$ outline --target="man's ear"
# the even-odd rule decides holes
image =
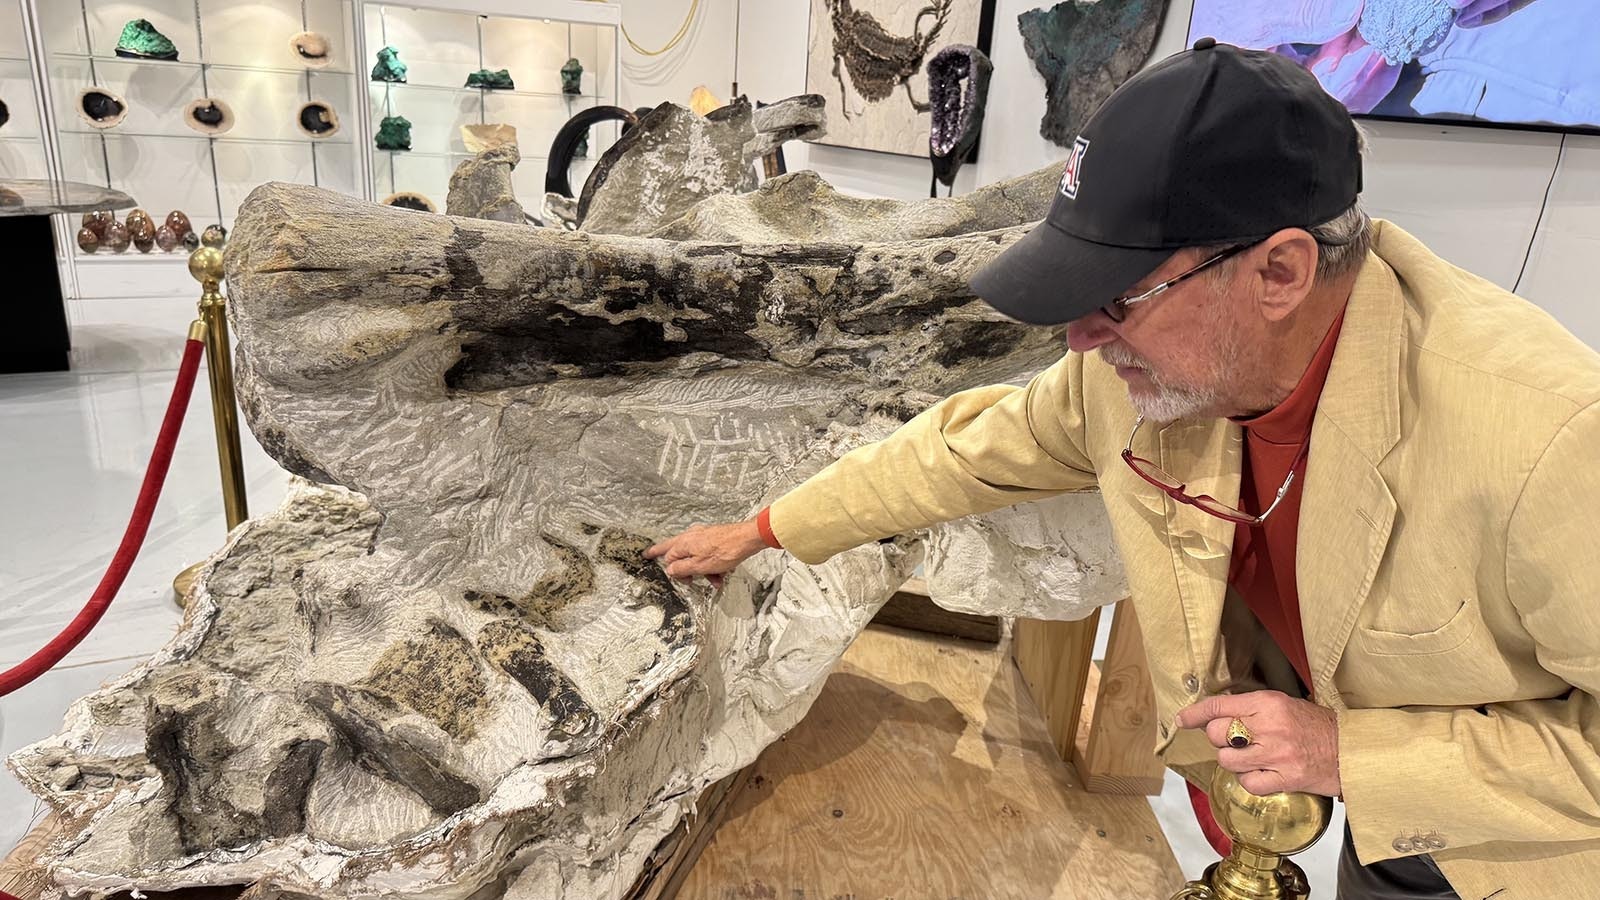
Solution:
[[[1262,315],[1269,321],[1280,321],[1294,312],[1312,291],[1320,248],[1308,231],[1298,228],[1282,229],[1265,240],[1248,255],[1253,264],[1251,276],[1259,281],[1259,302]]]

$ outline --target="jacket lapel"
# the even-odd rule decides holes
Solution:
[[[1312,690],[1318,700],[1337,709],[1344,706],[1331,681],[1384,554],[1397,510],[1395,501],[1377,467],[1399,439],[1400,370],[1404,344],[1404,296],[1392,269],[1371,253],[1359,276],[1346,309],[1344,322],[1314,422],[1297,536],[1296,577],[1305,641],[1313,678]],[[1381,223],[1375,227],[1378,241],[1383,236]]]
[[[1188,631],[1191,674],[1210,673],[1211,682],[1223,676],[1213,671],[1231,557],[1235,525],[1169,498],[1166,502],[1166,536]],[[1237,504],[1240,492],[1243,445],[1242,428],[1224,418],[1205,422],[1182,422],[1169,425],[1160,432],[1160,464],[1165,471],[1185,480],[1190,495],[1208,494],[1231,507]]]

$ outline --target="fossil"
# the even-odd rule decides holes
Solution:
[[[69,837],[43,856],[54,891],[75,893],[255,883],[254,898],[623,898],[706,785],[746,765],[801,718],[847,645],[920,561],[936,602],[971,611],[1075,619],[1124,591],[1097,496],[1067,495],[859,547],[812,568],[774,551],[752,558],[719,589],[670,581],[642,550],[692,522],[743,518],[849,449],[880,437],[948,392],[1022,377],[1060,356],[1061,334],[1005,322],[968,292],[967,276],[1021,236],[1046,208],[1060,174],[1055,166],[954,199],[876,207],[786,175],[716,207],[685,240],[549,228],[388,208],[304,185],[261,186],[241,205],[226,257],[242,410],[260,443],[299,480],[282,508],[237,527],[198,577],[179,635],[147,662],[72,706],[61,733],[15,753],[11,768],[70,822]]]

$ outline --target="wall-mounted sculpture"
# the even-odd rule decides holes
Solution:
[[[439,900],[621,897],[707,784],[745,765],[800,718],[850,641],[920,560],[936,600],[962,609],[1067,618],[1123,596],[1095,496],[1070,496],[857,549],[815,568],[771,552],[750,561],[720,591],[670,582],[642,549],[691,522],[744,516],[854,445],[876,438],[951,390],[1017,377],[1058,357],[1060,335],[1004,322],[967,292],[966,278],[1042,216],[1060,174],[1056,166],[955,199],[896,205],[792,190],[797,174],[728,200],[730,214],[798,203],[790,242],[767,244],[699,235],[695,244],[408,213],[305,186],[265,185],[242,205],[228,259],[242,410],[264,448],[291,471],[332,487],[297,484],[281,510],[240,526],[197,580],[180,634],[150,661],[73,706],[62,734],[19,751],[10,762],[23,782],[63,812],[72,836],[43,857],[62,891],[168,890],[198,884],[259,883],[253,900],[379,896]],[[722,235],[762,231],[755,216],[720,221]]]
[[[942,0],[812,0],[806,91],[827,97],[834,110],[826,144],[919,156],[926,155],[930,124],[925,63],[943,47],[957,43],[975,45],[987,52],[993,19],[994,1],[964,2]]]
[[[933,169],[933,180],[930,184],[930,197],[936,196],[937,185],[942,183],[953,192],[954,180],[959,169],[976,150],[982,126],[992,65],[984,53],[971,45],[953,45],[942,50],[929,61],[928,72],[932,121],[929,142],[929,154]]]
[[[1149,60],[1170,0],[1066,0],[1046,10],[1036,8],[1017,17],[1026,52],[1046,82],[1046,110],[1040,125],[1040,135],[1061,146],[1071,148],[1084,121],[1125,81]]]

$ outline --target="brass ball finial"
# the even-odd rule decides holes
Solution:
[[[1210,793],[1212,809],[1218,823],[1234,841],[1281,856],[1293,855],[1309,847],[1318,840],[1329,825],[1332,808],[1331,798],[1303,793],[1280,793],[1262,796],[1252,794],[1240,785],[1236,775],[1219,767],[1212,781]]]
[[[203,245],[189,256],[188,268],[192,277],[203,284],[209,283],[220,284],[224,276],[224,258],[222,250]]]

